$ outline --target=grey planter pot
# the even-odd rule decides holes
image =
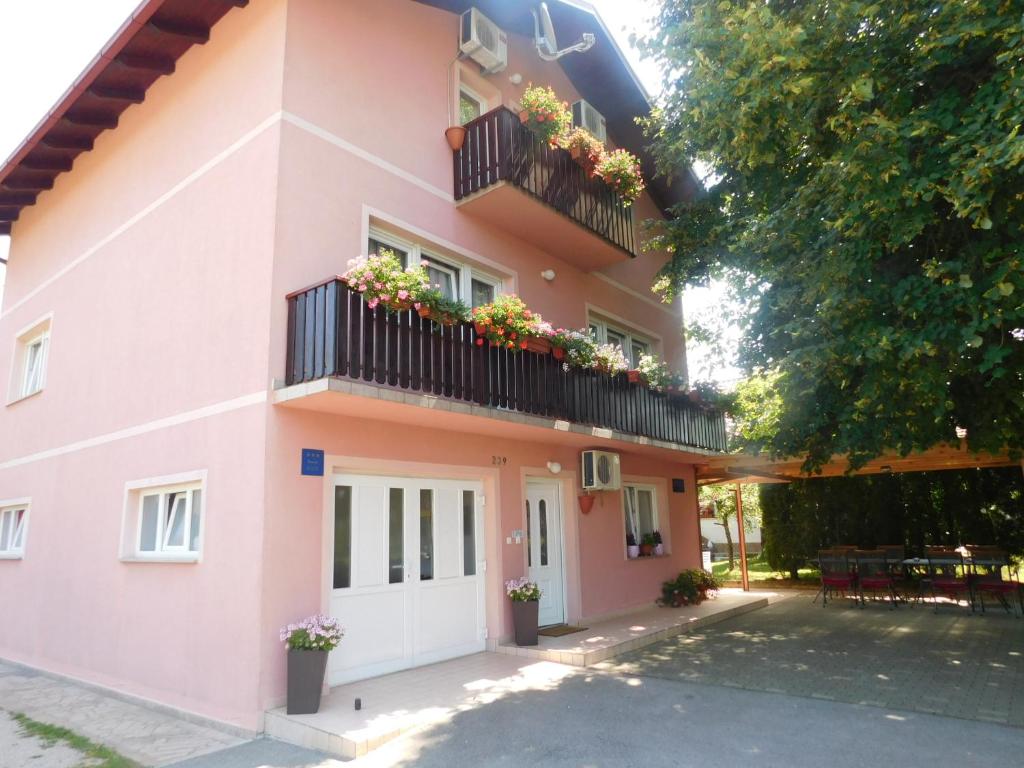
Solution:
[[[538,623],[539,601],[516,601],[512,602],[516,645],[521,646],[536,646],[538,642]]]
[[[313,714],[319,710],[321,695],[329,651],[288,649],[287,683],[287,714]]]

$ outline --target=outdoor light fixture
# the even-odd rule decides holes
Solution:
[[[557,275],[553,269],[546,269],[540,273],[543,279],[549,282],[553,281]]]
[[[560,473],[562,469],[561,464],[556,461],[549,461],[546,465],[548,469],[552,474],[556,475]]]
[[[518,85],[522,83],[523,78],[520,73],[514,73],[509,76],[509,81],[514,85]]]

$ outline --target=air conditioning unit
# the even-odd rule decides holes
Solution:
[[[481,65],[485,74],[491,74],[505,69],[507,65],[507,37],[504,31],[474,7],[461,14],[460,51]]]
[[[607,141],[606,122],[604,116],[585,100],[578,100],[572,104],[573,127],[582,127],[603,143]]]
[[[618,490],[621,486],[620,456],[616,453],[597,450],[582,451],[582,489],[587,490]]]

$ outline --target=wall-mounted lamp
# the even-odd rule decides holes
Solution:
[[[562,467],[560,463],[555,461],[549,461],[546,465],[548,470],[554,475],[558,475],[561,471]]]
[[[553,281],[557,275],[553,269],[546,269],[540,273],[543,279],[549,282]]]
[[[514,85],[520,85],[523,80],[523,76],[518,73],[514,73],[509,76],[509,81]]]

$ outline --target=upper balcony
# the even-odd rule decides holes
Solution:
[[[476,333],[471,323],[444,327],[411,311],[388,313],[382,308],[372,309],[339,278],[289,295],[286,389],[279,391],[276,401],[296,407],[366,416],[376,413],[365,399],[340,402],[350,395],[372,396],[385,405],[403,404],[404,410],[390,413],[392,419],[410,423],[436,416],[435,427],[481,432],[495,429],[495,420],[510,421],[588,435],[699,453],[726,451],[726,423],[722,412],[700,407],[682,396],[657,392],[639,384],[631,384],[624,373],[617,376],[565,366],[552,355],[475,345]],[[409,411],[410,404],[424,407]]]
[[[454,151],[454,195],[459,208],[550,252],[585,270],[599,269],[636,255],[632,207],[624,206],[621,198],[599,178],[591,178],[567,151],[550,145],[538,137],[510,109],[499,107],[466,124],[466,136],[462,149]]]

